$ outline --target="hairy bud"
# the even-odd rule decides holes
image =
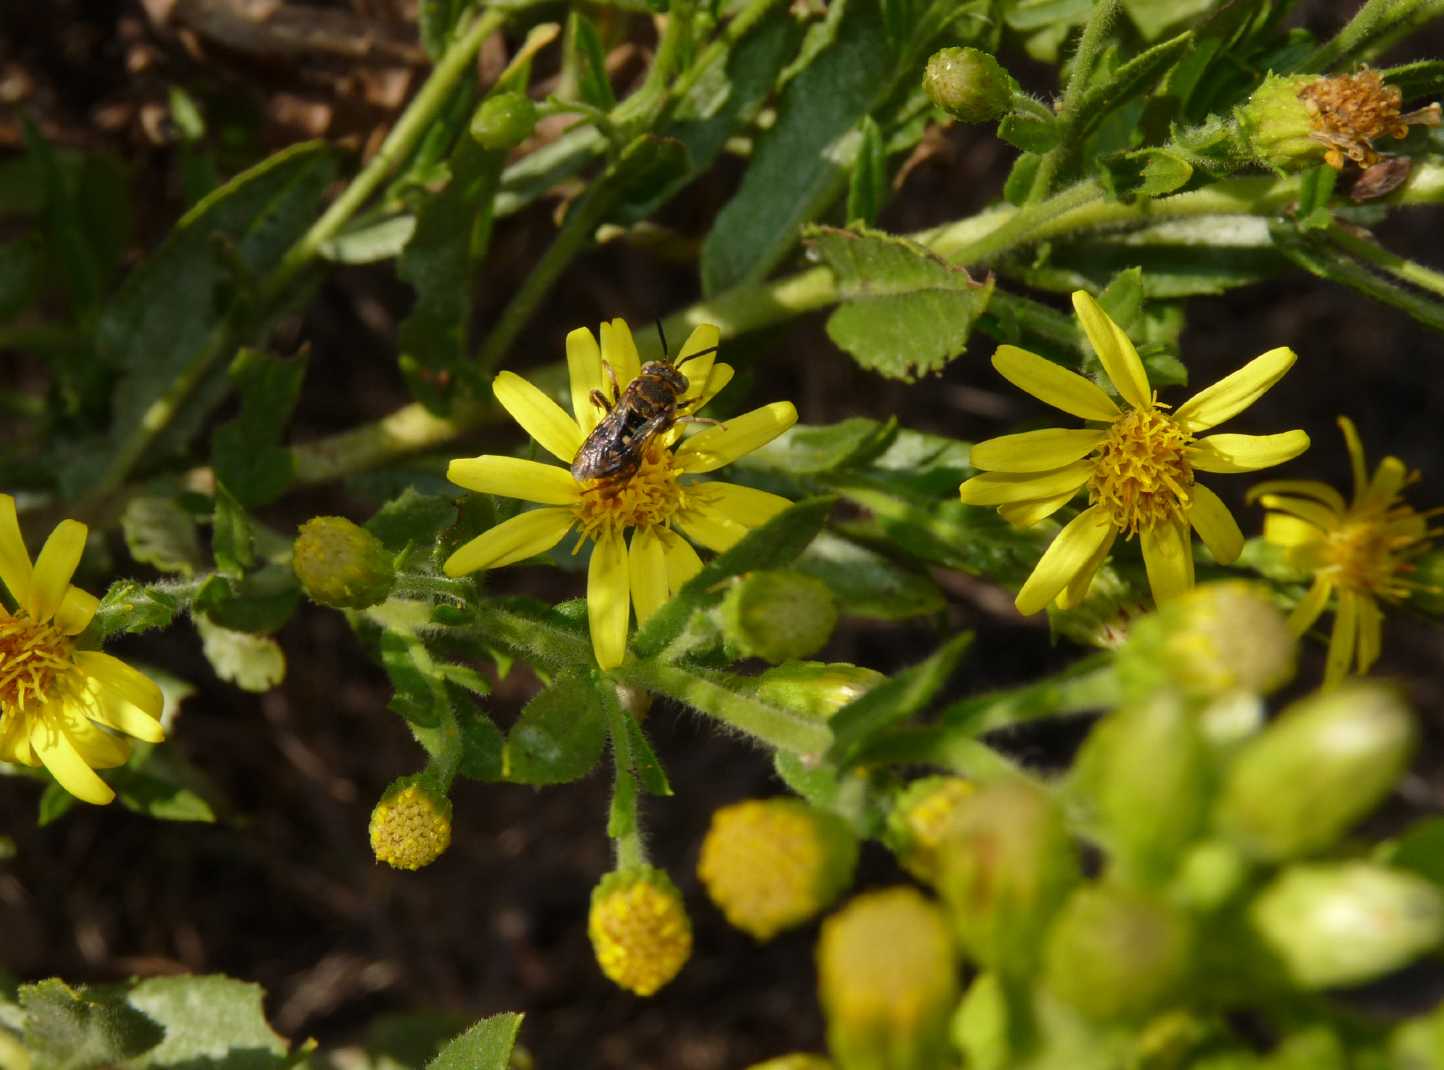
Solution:
[[[347,519],[334,517],[314,517],[302,525],[293,547],[292,567],[303,588],[314,601],[334,608],[359,610],[385,601],[394,583],[394,569],[390,558],[381,542],[369,532]]]
[[[452,805],[448,797],[423,774],[398,778],[391,784],[372,812],[369,827],[370,843],[376,860],[400,869],[415,870],[434,862],[448,848],[451,840]]]
[[[605,876],[592,891],[588,928],[596,959],[604,974],[617,985],[642,996],[650,996],[674,978],[692,954],[692,928],[680,893],[664,871],[648,866],[617,870]]]

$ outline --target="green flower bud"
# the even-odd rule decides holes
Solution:
[[[396,779],[388,788],[372,812],[369,827],[370,843],[376,860],[400,869],[415,870],[432,863],[448,848],[451,840],[452,803],[425,773]]]
[[[1036,960],[1047,925],[1080,875],[1077,858],[1057,803],[1040,788],[1020,779],[991,783],[961,805],[939,851],[938,888],[950,910],[962,948],[977,964],[1016,977],[1027,976]]]
[[[757,679],[756,695],[762,701],[825,719],[886,679],[883,674],[871,669],[846,663],[826,663],[811,661],[795,661],[767,669]]]
[[[1185,848],[1205,826],[1212,781],[1209,753],[1195,718],[1174,693],[1157,692],[1152,699],[1123,708],[1098,723],[1088,737],[1075,768],[1079,793],[1093,804],[1113,864],[1123,880],[1154,884],[1168,877]]]
[[[1051,930],[1045,954],[1044,983],[1055,996],[1095,1019],[1138,1019],[1161,1008],[1179,987],[1187,972],[1192,936],[1186,917],[1165,902],[1136,892],[1105,885],[1091,885],[1078,888],[1063,907]]]
[[[1394,1031],[1390,1038],[1388,1048],[1390,1060],[1388,1065],[1396,1070],[1444,1070],[1444,1005],[1440,1005],[1428,1014],[1418,1016],[1402,1023]]]
[[[936,884],[939,865],[938,852],[959,808],[978,789],[972,782],[956,776],[932,776],[914,780],[897,799],[888,817],[884,841],[903,867],[916,878],[930,884]]]
[[[1272,603],[1264,587],[1244,581],[1225,581],[1202,585],[1165,603],[1160,611],[1136,623],[1118,658],[1120,678],[1131,694],[1150,694],[1161,686],[1172,685],[1195,697],[1213,698],[1239,691],[1268,695],[1293,677],[1297,644],[1281,611]]]
[[[747,1070],[834,1070],[834,1064],[823,1056],[807,1053],[792,1053],[751,1065]]]
[[[944,1062],[949,1018],[958,997],[957,968],[947,921],[937,907],[912,887],[897,887],[857,897],[823,924],[817,948],[819,996],[826,1021],[829,1048],[842,1070],[934,1070]]]
[[[775,663],[809,656],[826,644],[837,622],[838,612],[832,592],[823,582],[800,573],[779,570],[751,572],[733,584],[722,604],[723,632],[743,656],[756,656]]]
[[[1011,109],[1017,84],[991,54],[971,47],[949,47],[937,51],[928,60],[923,77],[923,90],[935,105],[962,122],[979,123],[1000,118]]]
[[[381,542],[373,535],[344,517],[314,517],[302,525],[293,547],[292,567],[303,588],[312,599],[320,604],[342,609],[361,609],[378,604],[386,599],[394,582],[394,570],[391,559]]]
[[[857,837],[841,819],[790,797],[744,801],[716,810],[701,849],[697,873],[708,894],[732,925],[765,942],[782,930],[805,923],[830,905],[851,884],[859,852]]]
[[[967,1070],[1004,1070],[1013,1064],[1012,1048],[1017,1031],[1013,1026],[1007,992],[997,973],[983,972],[975,978],[964,994],[952,1022],[952,1036],[955,1046],[964,1054]]]
[[[618,986],[642,996],[650,996],[674,978],[692,954],[692,929],[680,892],[664,871],[643,865],[607,873],[593,890],[587,927],[597,961],[604,974]]]
[[[1296,75],[1282,76],[1270,74],[1244,105],[1236,110],[1237,120],[1251,152],[1265,166],[1282,171],[1303,170],[1322,160],[1328,147],[1313,136],[1315,128],[1313,112],[1300,95],[1301,91],[1319,80],[1317,75]]]
[[[473,116],[470,126],[471,136],[485,148],[491,150],[510,150],[531,135],[537,121],[537,107],[529,97],[520,92],[505,92],[490,97],[484,101]]]
[[[1290,867],[1260,893],[1250,907],[1249,919],[1263,942],[1275,954],[1295,984],[1311,989],[1360,984],[1396,969],[1435,947],[1444,939],[1444,897],[1433,883],[1412,873],[1363,862]]]
[[[1227,774],[1216,813],[1220,828],[1252,855],[1267,860],[1288,859],[1328,847],[1388,794],[1406,767],[1415,742],[1413,719],[1394,690],[1373,682],[1355,681],[1306,699],[1286,709],[1270,727],[1242,747]]]
[[[1220,909],[1243,888],[1250,871],[1249,863],[1236,846],[1226,841],[1215,839],[1201,842],[1189,850],[1182,860],[1170,889],[1171,897],[1181,905],[1197,913],[1210,913]]]

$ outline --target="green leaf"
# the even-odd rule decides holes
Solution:
[[[127,549],[136,561],[150,565],[163,572],[179,573],[188,576],[205,569],[207,564],[202,551],[195,518],[171,498],[141,496],[131,499],[120,518]]]
[[[964,351],[976,319],[986,310],[994,281],[975,282],[963,268],[951,265],[911,241],[879,232],[815,228],[809,232],[809,246],[835,275],[840,303],[827,322],[828,335],[862,366],[887,377],[912,382],[917,376],[937,372]]]
[[[428,56],[434,60],[440,57],[447,47],[453,31],[461,17],[472,4],[474,0],[420,0],[417,12],[421,41]]]
[[[1158,197],[1179,191],[1194,177],[1194,166],[1180,154],[1159,148],[1146,148],[1135,151],[1108,155],[1100,159],[1100,169],[1105,183],[1112,194],[1121,201],[1137,197]]]
[[[308,363],[305,354],[287,361],[256,350],[242,349],[230,366],[230,378],[241,394],[240,416],[218,428],[212,438],[212,460],[218,480],[225,484],[240,505],[252,508],[272,502],[285,493],[295,473],[292,452],[280,445],[285,427],[296,405]]]
[[[1386,83],[1399,88],[1406,103],[1417,99],[1433,100],[1444,94],[1444,60],[1432,59],[1407,63],[1378,71]]]
[[[116,792],[118,800],[127,809],[158,820],[209,823],[217,821],[215,811],[210,802],[199,792],[178,782],[173,776],[174,770],[164,763],[152,759],[139,768],[121,767],[108,774],[107,781]]]
[[[998,137],[1026,153],[1037,155],[1048,152],[1060,143],[1061,131],[1056,120],[1030,113],[1014,112],[1004,117],[997,129]]]
[[[793,475],[815,475],[867,460],[886,448],[897,434],[896,419],[891,419],[885,423],[862,417],[853,417],[828,425],[795,425],[776,439],[740,460],[745,467],[789,473]]]
[[[1086,20],[1092,9],[1094,0],[1016,0],[1005,7],[1005,22],[1015,30],[1030,31],[1057,25],[1068,26],[1079,24]]]
[[[649,657],[658,653],[683,632],[691,615],[710,599],[713,588],[723,580],[747,571],[787,566],[801,553],[822,528],[833,505],[832,498],[811,498],[795,504],[751,532],[726,552],[717,556],[675,594],[671,600],[653,615],[634,637],[632,648],[640,657]]]
[[[457,724],[461,733],[461,754],[457,772],[471,779],[487,782],[500,781],[504,774],[504,737],[497,727],[468,696],[458,694],[454,688],[449,690]]]
[[[212,522],[212,550],[219,573],[227,578],[238,579],[254,564],[253,525],[244,508],[222,483],[218,483],[215,492],[215,503]]]
[[[334,263],[359,264],[375,263],[399,256],[415,232],[418,218],[412,214],[404,214],[345,230],[321,244],[318,251],[320,256]]]
[[[1192,45],[1192,31],[1183,33],[1148,49],[1119,66],[1105,79],[1089,87],[1077,108],[1077,126],[1069,135],[1075,139],[1080,139],[1096,128],[1120,106],[1149,91]]]
[[[597,30],[593,22],[579,11],[573,10],[567,22],[567,63],[575,78],[578,92],[582,101],[604,112],[612,111],[617,102],[606,72],[605,56]]]
[[[44,263],[43,239],[37,234],[26,234],[5,242],[0,247],[0,323],[8,322],[28,307],[38,294],[41,286]]]
[[[962,633],[947,641],[925,660],[894,675],[838,711],[830,721],[834,739],[828,758],[839,765],[851,764],[870,738],[882,729],[922,711],[947,681],[973,638],[971,633]]]
[[[415,726],[436,729],[449,714],[449,708],[445,700],[444,688],[425,644],[413,632],[398,627],[386,629],[381,636],[380,649],[382,664],[394,688],[389,707]],[[409,603],[414,608],[421,608],[420,603]]]
[[[279,645],[271,639],[226,628],[212,623],[205,616],[197,616],[194,621],[202,640],[203,652],[220,679],[247,691],[264,692],[278,685],[285,676],[285,657]]]
[[[846,212],[848,222],[859,222],[866,227],[871,225],[884,205],[889,191],[885,152],[879,128],[871,116],[863,116],[860,127],[862,139],[850,178]]]
[[[165,1027],[165,1039],[131,1066],[136,1070],[199,1070],[202,1066],[233,1070],[281,1070],[289,1065],[287,1043],[270,1028],[263,1011],[265,992],[260,986],[218,975],[154,977],[136,983],[129,993],[128,1004]]]
[[[1382,848],[1379,860],[1393,867],[1410,870],[1423,876],[1438,885],[1444,886],[1444,817],[1419,818],[1397,839]]]
[[[664,770],[635,716],[616,701],[614,692],[605,704],[608,708],[609,729],[618,769],[623,770],[648,794],[659,796],[669,796],[674,793]]]
[[[293,571],[286,565],[268,564],[258,571],[234,581],[218,575],[209,577],[195,594],[193,605],[195,611],[203,613],[214,623],[233,630],[258,634],[269,634],[278,630],[288,621],[301,601],[300,589]]]
[[[179,602],[174,596],[158,586],[146,586],[131,580],[118,580],[108,588],[85,635],[86,644],[99,644],[116,635],[137,633],[168,626],[180,610]]]
[[[1193,18],[1205,12],[1213,6],[1214,0],[1122,0],[1122,7],[1146,40],[1152,40],[1160,36],[1163,31],[1187,19]]]
[[[564,783],[579,779],[592,771],[600,758],[607,733],[607,721],[596,682],[586,673],[574,671],[564,674],[527,704],[508,734],[505,750],[505,772],[507,781],[536,785]]]
[[[518,1013],[503,1013],[481,1020],[460,1036],[449,1042],[427,1066],[427,1070],[508,1070],[517,1035],[524,1017]]]
[[[162,1042],[164,1029],[138,1009],[126,1005],[116,994],[101,994],[85,988],[73,989],[56,978],[19,988],[19,1002],[25,1013],[24,1045],[31,1057],[34,1070],[91,1070],[138,1056]]]
[[[925,573],[905,566],[878,552],[824,530],[791,567],[824,582],[835,595],[840,610],[845,616],[886,620],[896,620],[940,612],[947,602],[935,583]]]

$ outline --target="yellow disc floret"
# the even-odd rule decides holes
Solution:
[[[1088,486],[1091,504],[1104,506],[1114,527],[1130,536],[1185,516],[1195,475],[1185,453],[1194,437],[1156,407],[1144,409],[1130,409],[1113,422],[1094,456]]]
[[[1345,156],[1365,167],[1378,162],[1379,156],[1371,143],[1387,135],[1397,139],[1407,136],[1410,124],[1439,125],[1439,104],[1405,115],[1401,112],[1403,96],[1399,87],[1385,84],[1379,72],[1365,69],[1355,74],[1319,78],[1300,89],[1298,95],[1311,116],[1314,138],[1327,147],[1325,162],[1337,169],[1343,168]]]
[[[672,451],[658,441],[648,447],[636,473],[622,481],[593,480],[586,486],[573,510],[584,538],[595,539],[603,531],[668,525],[687,505],[687,489],[680,479],[683,472]]]
[[[38,705],[51,693],[57,678],[63,678],[72,668],[73,641],[51,622],[34,621],[25,616],[13,617],[0,605],[0,710],[24,711],[28,706]]]
[[[674,978],[690,956],[692,945],[691,925],[679,891],[663,871],[651,867],[634,867],[610,873],[597,885],[592,894],[588,930],[598,964],[608,978],[621,987],[642,996],[650,996]]]
[[[394,782],[373,810],[370,823],[370,840],[375,859],[400,869],[415,870],[433,862],[448,848],[451,840],[451,801],[422,777],[405,777]]]

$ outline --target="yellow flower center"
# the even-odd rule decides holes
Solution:
[[[0,607],[0,715],[23,712],[28,703],[48,694],[57,679],[72,669],[73,642],[52,623],[40,623],[23,616],[11,616]]]
[[[1323,567],[1338,587],[1395,600],[1406,597],[1413,585],[1402,575],[1413,569],[1404,552],[1425,542],[1425,526],[1421,517],[1408,505],[1399,505],[1384,512],[1353,516],[1328,533],[1322,547]]]
[[[584,487],[580,500],[573,510],[584,537],[595,539],[605,531],[666,525],[687,506],[687,488],[679,481],[683,470],[676,464],[672,450],[658,441],[648,446],[637,472],[623,480],[592,480]]]
[[[1109,513],[1113,526],[1130,537],[1137,532],[1149,530],[1159,523],[1181,519],[1189,503],[1194,476],[1185,452],[1194,437],[1157,408],[1131,409],[1113,422],[1103,443],[1094,452],[1088,486],[1091,504],[1102,506]]]

